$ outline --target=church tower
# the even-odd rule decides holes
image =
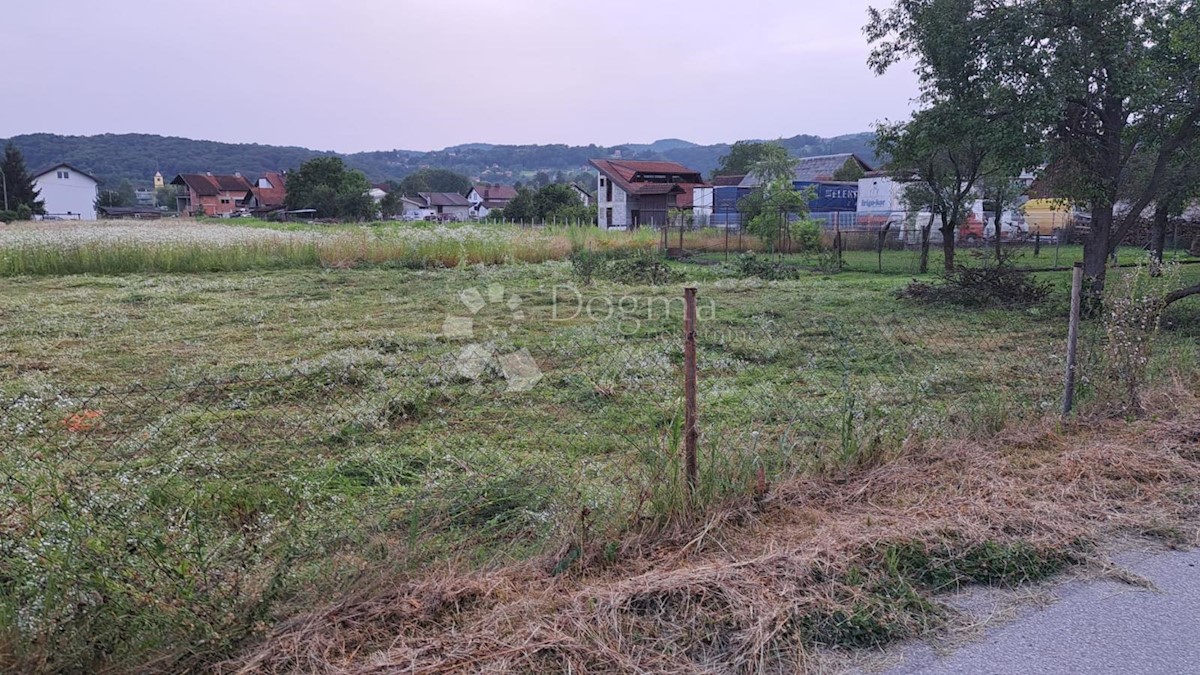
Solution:
[[[160,171],[156,171],[153,181],[154,183],[154,187],[156,190],[160,188],[164,187],[164,178]]]

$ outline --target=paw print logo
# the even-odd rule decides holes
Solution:
[[[495,363],[507,382],[507,392],[523,392],[532,389],[544,376],[527,348],[507,354],[498,354],[496,350],[479,340],[479,331],[490,331],[493,335],[501,332],[494,323],[482,320],[480,314],[489,304],[503,307],[512,323],[524,321],[526,317],[521,308],[523,300],[520,296],[508,294],[502,285],[496,284],[488,287],[485,292],[473,287],[459,293],[459,299],[470,316],[447,315],[443,325],[442,336],[450,340],[470,340],[457,357],[456,368],[460,375],[475,380],[480,378],[489,364]]]

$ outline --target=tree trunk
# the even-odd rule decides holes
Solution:
[[[997,264],[1002,263],[1002,245],[1001,241],[1002,227],[1002,211],[1000,207],[1000,200],[996,199],[996,211],[994,219],[995,233],[995,251]]]
[[[1169,212],[1166,205],[1160,203],[1156,208],[1151,229],[1150,244],[1151,270],[1152,276],[1161,276],[1167,228],[1169,221]]]
[[[1088,315],[1098,309],[1103,295],[1108,257],[1110,252],[1109,240],[1113,219],[1112,207],[1093,207],[1090,230],[1084,240],[1085,303]]]
[[[955,262],[955,233],[956,229],[952,220],[942,225],[941,231],[943,236],[944,270],[948,273],[953,271]]]
[[[930,234],[934,221],[932,214],[927,224],[922,227],[921,232],[921,251],[919,273],[924,274],[928,272],[928,266],[930,246]]]

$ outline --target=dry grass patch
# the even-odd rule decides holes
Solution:
[[[1095,544],[1117,534],[1170,535],[1174,543],[1196,542],[1200,481],[1200,399],[1181,388],[1156,394],[1148,405],[1156,417],[1135,422],[1098,418],[1063,424],[1054,420],[1004,433],[989,442],[947,442],[907,449],[901,458],[884,466],[850,474],[794,481],[728,506],[706,521],[671,532],[640,533],[619,543],[589,542],[578,572],[554,576],[554,557],[494,571],[459,574],[446,572],[404,582],[377,579],[350,598],[280,624],[267,641],[219,668],[222,672],[433,673],[472,672],[790,672],[806,670],[816,648],[874,646],[928,632],[954,616],[937,601],[938,593],[967,583],[1011,585],[1039,579],[1094,556]]]

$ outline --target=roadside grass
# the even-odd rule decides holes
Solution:
[[[279,624],[268,638],[219,667],[220,672],[323,670],[357,674],[392,669],[446,672],[823,672],[835,670],[829,651],[870,648],[933,633],[962,621],[941,595],[970,583],[1015,588],[1078,565],[1104,566],[1107,540],[1152,532],[1188,530],[1195,544],[1196,494],[1187,488],[1200,478],[1200,456],[1194,451],[1198,404],[1195,391],[1168,386],[1152,394],[1156,417],[1133,422],[1099,417],[1018,425],[983,441],[928,441],[886,465],[823,477],[802,477],[728,503],[692,526],[626,537],[617,547],[598,541],[580,555],[596,563],[559,576],[545,559],[472,573],[435,571],[416,579],[373,581],[317,610]]]
[[[7,531],[0,571],[0,665],[16,670],[127,669],[155,662],[167,669],[204,666],[264,634],[274,622],[312,608],[365,579],[418,578],[430,569],[491,569],[532,559],[559,576],[624,559],[629,540],[693,531],[728,505],[800,480],[842,480],[853,472],[876,470],[939,438],[987,440],[1009,425],[1040,419],[1057,405],[1065,335],[1063,286],[1046,307],[969,312],[898,302],[893,295],[907,279],[852,273],[779,282],[731,278],[715,267],[675,264],[699,289],[702,435],[699,498],[688,498],[679,468],[682,421],[680,286],[579,285],[566,262],[503,265],[464,265],[435,269],[296,269],[179,275],[25,276],[4,280],[0,303],[0,441],[0,473],[21,485],[1,500]],[[543,381],[527,392],[510,392],[494,368],[472,381],[454,368],[464,341],[441,336],[446,317],[474,316],[477,340],[505,353],[528,348],[543,369]],[[1041,560],[1014,542],[976,540],[956,575],[971,579],[994,566],[1027,575]],[[898,598],[933,577],[917,571],[941,549],[915,549],[900,541],[891,550],[907,581],[890,587]],[[844,616],[830,614],[804,630],[842,640],[835,626],[860,623],[863,636],[899,634],[871,623],[886,604]],[[1195,340],[1170,332],[1158,361],[1195,364]],[[476,288],[485,299],[495,286],[520,309],[495,301],[473,315],[459,295]]]

